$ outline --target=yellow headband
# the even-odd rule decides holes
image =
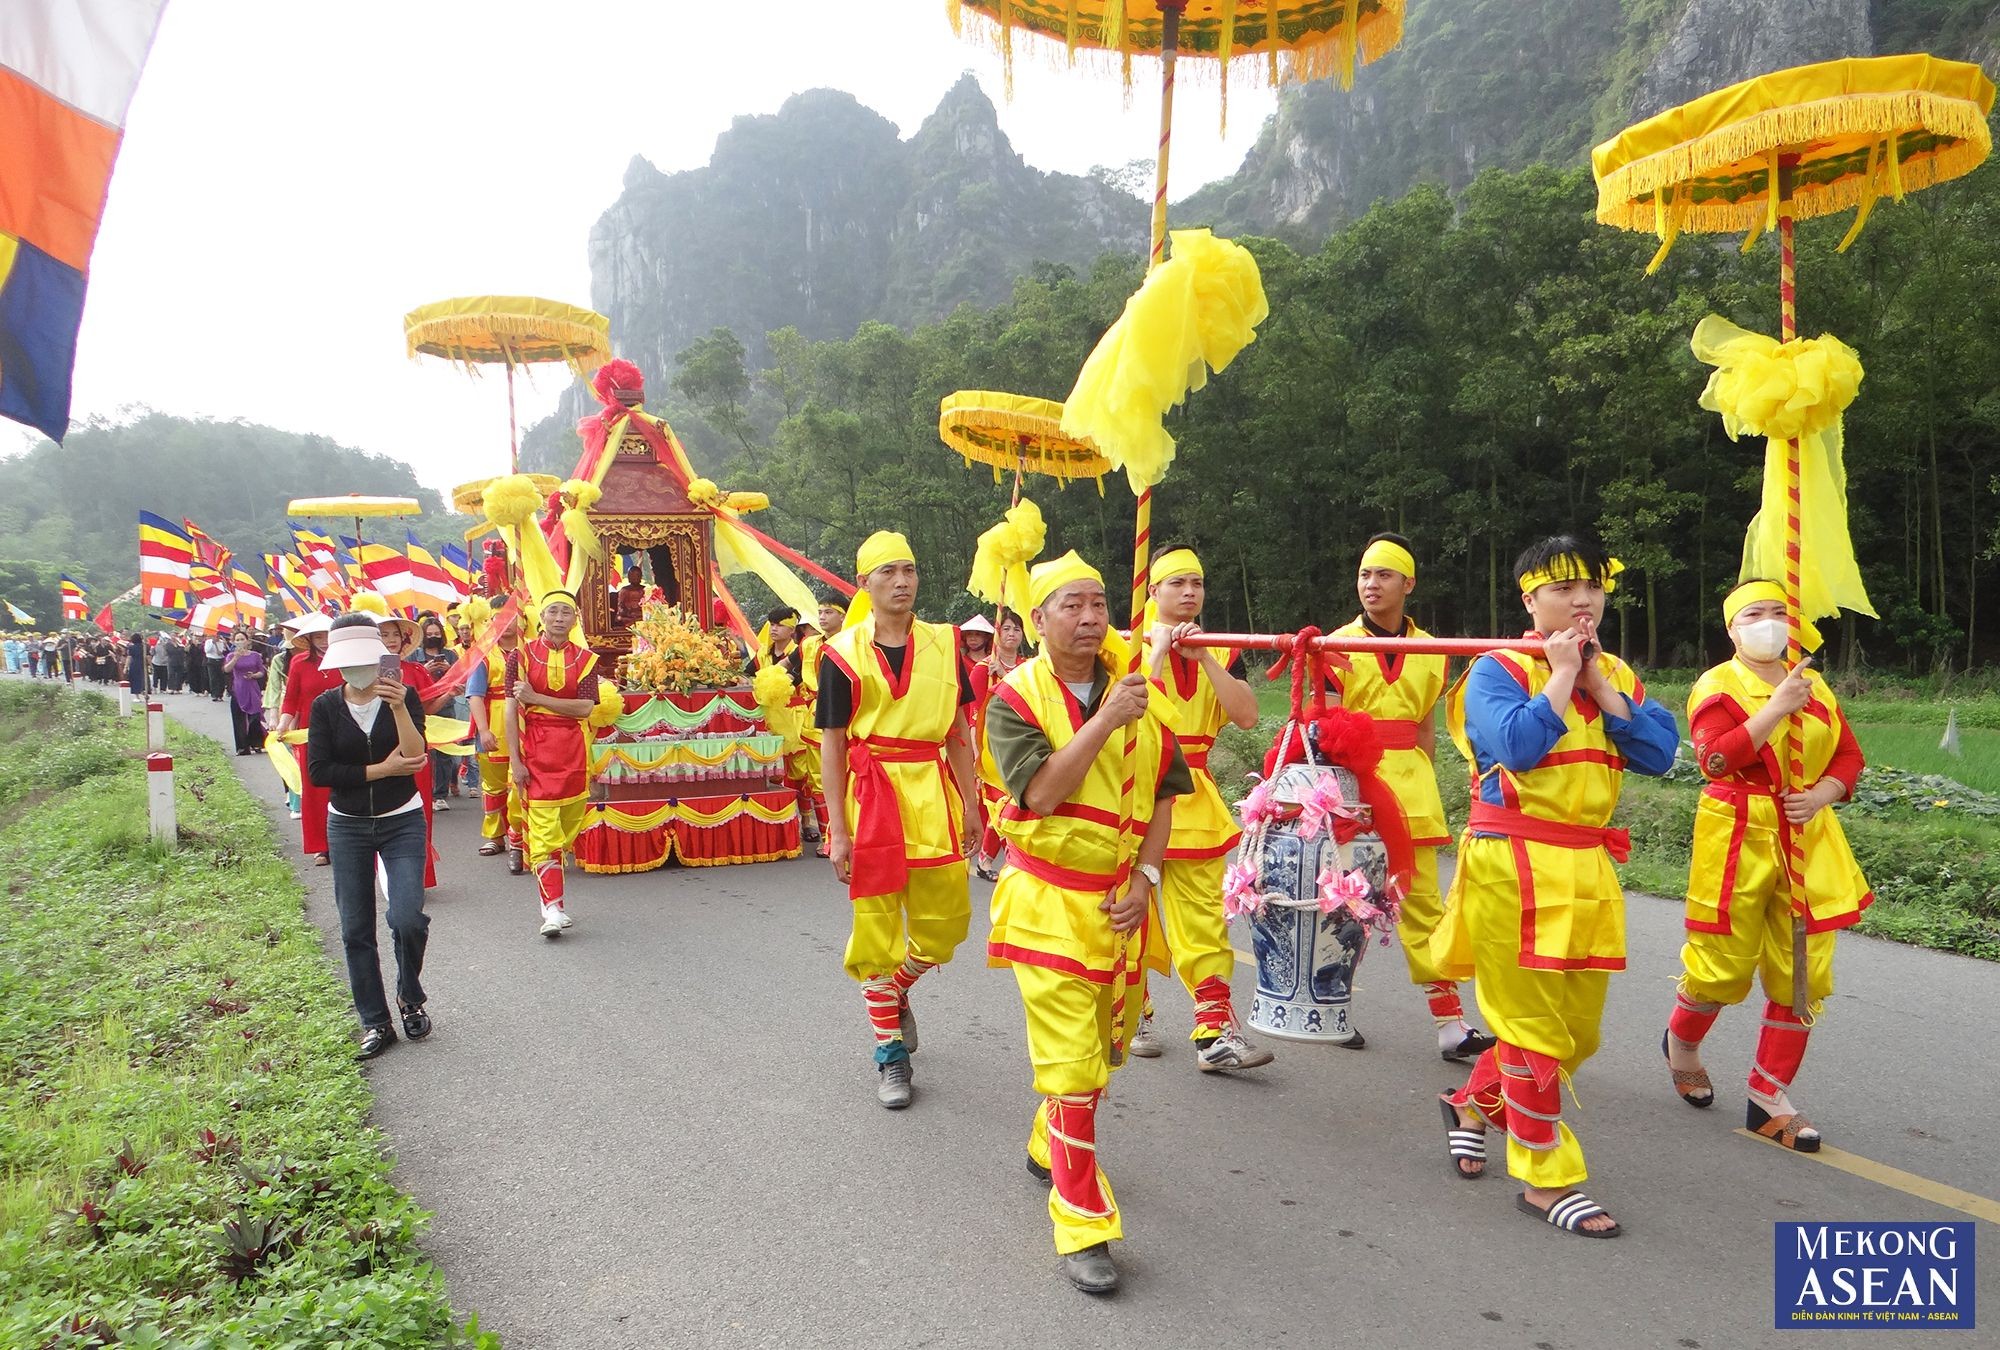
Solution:
[[[1149,573],[1149,581],[1151,585],[1157,586],[1172,578],[1185,575],[1204,576],[1204,569],[1197,555],[1191,549],[1177,548],[1164,554],[1152,563]]]
[[[1073,549],[1061,556],[1035,566],[1029,573],[1029,597],[1031,610],[1041,608],[1053,595],[1067,585],[1083,580],[1095,581],[1102,586],[1102,575],[1081,558]]]
[[[1517,578],[1522,594],[1531,594],[1542,586],[1588,578],[1589,574],[1583,559],[1572,554],[1556,558],[1541,570],[1525,573]],[[1625,569],[1622,561],[1613,558],[1608,560],[1602,586],[1607,595],[1616,590],[1616,577]]]
[[[540,610],[553,603],[564,603],[574,608],[580,609],[580,604],[574,593],[562,588],[553,588],[537,598],[535,607]]]
[[[881,567],[891,563],[906,561],[914,563],[914,553],[904,536],[899,533],[888,531],[877,531],[864,541],[857,553],[857,574],[864,577]]]
[[[1377,568],[1390,570],[1412,579],[1416,577],[1416,565],[1413,557],[1408,550],[1388,540],[1377,540],[1367,546],[1360,560],[1361,568]]]
[[[1726,627],[1733,627],[1741,611],[1753,604],[1764,602],[1786,603],[1786,596],[1781,586],[1776,582],[1760,579],[1741,583],[1724,598],[1722,609]],[[1814,624],[1800,616],[1800,640],[1803,651],[1809,653],[1817,650],[1823,644],[1823,636]]]

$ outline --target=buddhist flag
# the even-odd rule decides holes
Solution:
[[[10,0],[0,21],[0,415],[33,427],[60,443],[68,430],[72,375],[88,269],[129,105],[157,28],[164,0],[82,4],[77,0]]]
[[[341,567],[340,556],[331,537],[312,530],[294,526],[292,530],[298,555],[304,564],[307,581],[319,600],[343,601],[349,590],[348,580]]]
[[[227,570],[233,557],[232,552],[205,532],[191,520],[184,518],[183,525],[191,541],[196,558],[219,573]]]
[[[28,614],[8,601],[0,598],[0,604],[4,606],[9,615],[16,624],[24,626],[32,625],[36,622],[32,615]]]
[[[415,607],[428,612],[441,613],[461,598],[461,594],[438,561],[421,543],[413,531],[407,531],[406,555]]]
[[[59,574],[59,584],[62,602],[62,613],[64,621],[81,620],[90,616],[86,602],[87,588],[66,574]]]
[[[190,570],[193,558],[193,542],[180,527],[162,517],[142,511],[138,515],[139,577],[145,604],[156,608],[177,609],[186,607],[192,588]]]
[[[458,600],[462,601],[470,596],[472,588],[472,564],[466,549],[458,543],[447,543],[436,553],[439,563],[455,587]]]
[[[269,553],[264,555],[268,589],[279,596],[289,615],[298,616],[310,613],[313,607],[307,598],[311,588],[305,584],[303,574],[299,573],[295,582],[293,576],[297,566],[289,556]]]
[[[359,541],[351,544],[350,548],[370,589],[380,593],[392,611],[407,611],[417,605],[410,560],[392,546],[376,542]]]
[[[196,559],[191,566],[191,583],[194,599],[184,623],[192,631],[214,635],[234,619],[236,611],[235,596],[226,579],[206,563]]]
[[[232,564],[228,570],[229,585],[234,597],[238,624],[254,624],[261,627],[266,623],[268,610],[264,588],[241,566]]]

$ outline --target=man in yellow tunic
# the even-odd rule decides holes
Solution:
[[[1378,773],[1401,805],[1413,848],[1413,870],[1409,892],[1402,900],[1398,934],[1412,981],[1424,989],[1436,1027],[1438,1050],[1445,1061],[1462,1061],[1493,1047],[1494,1040],[1465,1021],[1458,983],[1443,977],[1430,957],[1430,937],[1442,914],[1442,899],[1438,877],[1438,849],[1450,842],[1435,771],[1435,708],[1444,690],[1446,661],[1441,655],[1356,653],[1349,670],[1332,673],[1344,708],[1370,717],[1385,749]],[[1362,615],[1334,632],[1336,636],[1428,637],[1406,614],[1406,603],[1416,587],[1416,565],[1409,541],[1396,533],[1380,533],[1367,541],[1356,577]]]
[[[478,769],[483,809],[481,857],[507,853],[510,872],[519,876],[524,870],[524,806],[512,778],[506,740],[505,705],[506,660],[519,644],[521,629],[526,622],[525,615],[507,624],[487,650],[484,661],[475,668],[467,682],[467,695],[476,736]],[[468,602],[464,610],[475,645],[495,619],[489,601],[477,595]]]
[[[1625,832],[1609,827],[1626,768],[1657,777],[1672,769],[1679,733],[1671,711],[1647,699],[1635,672],[1596,644],[1597,626],[1621,565],[1594,543],[1565,534],[1529,548],[1514,565],[1522,600],[1545,652],[1499,651],[1477,658],[1447,700],[1448,727],[1478,780],[1444,917],[1433,935],[1433,959],[1444,978],[1477,977],[1477,1004],[1499,1043],[1480,1055],[1464,1088],[1441,1099],[1453,1171],[1468,1180],[1484,1173],[1484,1127],[1506,1132],[1508,1172],[1525,1184],[1517,1205],[1566,1232],[1602,1238],[1621,1232],[1612,1217],[1576,1188],[1587,1176],[1582,1148],[1561,1116],[1561,1083],[1596,1051],[1609,974],[1625,965],[1623,897],[1613,865],[1630,849]]]
[[[1692,1106],[1707,1107],[1715,1098],[1698,1050],[1723,1006],[1741,1003],[1759,977],[1767,999],[1748,1084],[1747,1127],[1797,1152],[1818,1151],[1822,1138],[1787,1096],[1803,1060],[1812,1023],[1832,989],[1832,965],[1836,933],[1857,923],[1873,897],[1830,805],[1849,797],[1865,764],[1861,751],[1830,686],[1805,661],[1787,670],[1788,611],[1783,589],[1769,580],[1740,584],[1724,601],[1723,614],[1736,656],[1704,673],[1689,692],[1688,715],[1697,763],[1707,781],[1696,809],[1679,992],[1662,1041],[1676,1090]],[[1808,1011],[1795,1009],[1793,917],[1784,842],[1795,835],[1803,852]],[[1787,792],[1780,727],[1791,716],[1799,732],[1804,783]],[[1808,653],[1819,646],[1818,632],[1808,622],[1801,633]]]
[[[830,854],[837,877],[848,885],[854,916],[844,967],[860,985],[875,1037],[878,1100],[889,1109],[906,1108],[912,1099],[910,1054],[918,1045],[909,993],[923,973],[948,961],[968,932],[970,912],[967,860],[977,843],[977,824],[965,807],[976,787],[966,711],[972,693],[952,627],[915,619],[918,572],[910,546],[901,535],[885,531],[869,536],[857,554],[857,572],[868,599],[867,615],[827,640],[822,653],[816,721],[823,734],[824,781],[839,794],[841,809],[830,812]]]
[[[563,863],[583,825],[588,801],[590,732],[586,724],[598,698],[597,658],[586,645],[570,642],[580,608],[574,593],[557,587],[538,597],[541,636],[521,644],[506,657],[506,730],[511,779],[524,800],[527,867],[534,873],[541,906],[541,935],[553,939],[574,925],[566,909]]]
[[[1156,550],[1149,572],[1149,622],[1143,659],[1159,699],[1161,717],[1171,729],[1192,777],[1193,790],[1176,804],[1157,906],[1161,928],[1147,948],[1151,968],[1176,971],[1194,1001],[1194,1040],[1197,1067],[1205,1072],[1251,1069],[1272,1062],[1273,1052],[1247,1041],[1236,1024],[1230,985],[1236,959],[1221,904],[1225,859],[1241,835],[1207,767],[1215,737],[1226,722],[1248,730],[1257,724],[1257,698],[1242,676],[1240,658],[1227,670],[1209,648],[1189,648],[1184,654],[1175,644],[1202,631],[1198,622],[1205,598],[1205,573],[1198,555],[1187,546],[1169,543]],[[1161,1053],[1149,1001],[1130,1049],[1135,1056],[1154,1058]]]
[[[1023,1001],[1038,1106],[1028,1144],[1028,1169],[1051,1184],[1049,1208],[1061,1274],[1086,1293],[1109,1293],[1119,1281],[1107,1244],[1124,1236],[1115,1198],[1096,1161],[1095,1113],[1112,1068],[1108,1053],[1120,945],[1128,940],[1127,983],[1145,957],[1148,914],[1157,897],[1174,823],[1174,799],[1195,787],[1144,676],[1125,674],[1100,575],[1073,552],[1032,569],[1029,587],[1032,617],[1043,638],[1043,654],[1021,664],[1001,685],[986,710],[986,746],[1009,796],[998,825],[1006,843],[1006,863],[992,895],[989,964],[1012,966]],[[1139,1017],[1140,997],[1134,989],[1125,1002],[1126,1034]],[[1126,756],[1129,737],[1136,737],[1136,755]]]
[[[817,724],[816,710],[819,692],[820,657],[825,643],[846,625],[845,604],[835,595],[821,598],[817,611],[817,629],[807,633],[800,643],[800,666],[798,674],[798,690],[804,709],[799,766],[811,796],[810,807],[816,826],[817,856],[824,858],[830,854],[829,816],[823,782],[823,734]]]

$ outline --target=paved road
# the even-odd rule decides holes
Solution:
[[[1449,1175],[1433,1095],[1463,1074],[1435,1057],[1429,1021],[1393,950],[1372,950],[1357,1001],[1367,1051],[1281,1045],[1275,1065],[1239,1080],[1198,1075],[1184,1050],[1118,1073],[1099,1136],[1126,1217],[1123,1292],[1096,1302],[1058,1282],[1040,1188],[1021,1167],[1033,1099],[1012,979],[982,965],[983,920],[955,965],[928,978],[917,997],[924,1035],[914,1108],[894,1115],[875,1105],[865,1016],[839,965],[846,906],[824,863],[800,862],[571,881],[576,929],[555,944],[539,939],[530,883],[477,856],[472,803],[438,819],[442,865],[426,977],[438,1030],[427,1044],[399,1046],[368,1069],[402,1184],[436,1215],[427,1243],[458,1304],[518,1350],[615,1347],[1018,1346],[1048,1342],[1181,1346],[1746,1347],[1824,1342],[1771,1329],[1774,1219],[1965,1219],[1965,1214],[1741,1136],[1738,1082],[1754,1038],[1754,1009],[1728,1013],[1709,1045],[1723,1101],[1702,1113],[1675,1101],[1656,1047],[1677,972],[1678,909],[1648,896],[1630,904],[1631,970],[1613,980],[1602,1051],[1580,1074],[1575,1120],[1593,1163],[1591,1190],[1629,1229],[1618,1242],[1588,1242],[1536,1225],[1514,1209],[1504,1176],[1466,1185]],[[1801,1096],[1835,1145],[1967,1192],[2000,1197],[2000,1154],[1987,1135],[2000,1110],[1991,1034],[2000,967],[1852,936],[1842,940],[1836,995],[1808,1062]],[[172,715],[226,739],[221,706],[170,697]],[[334,929],[326,870],[306,869],[311,918]],[[1986,1226],[1979,1265],[1988,1299],[2000,1294],[2000,1244]],[[240,761],[290,841],[266,764]],[[1186,997],[1155,982],[1166,1024],[1186,1024]],[[1903,1332],[1894,1344],[1968,1346],[1976,1337]]]

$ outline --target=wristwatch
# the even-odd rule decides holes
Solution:
[[[1159,890],[1161,883],[1161,874],[1159,869],[1151,864],[1141,862],[1135,865],[1135,870],[1146,878],[1155,892]]]

